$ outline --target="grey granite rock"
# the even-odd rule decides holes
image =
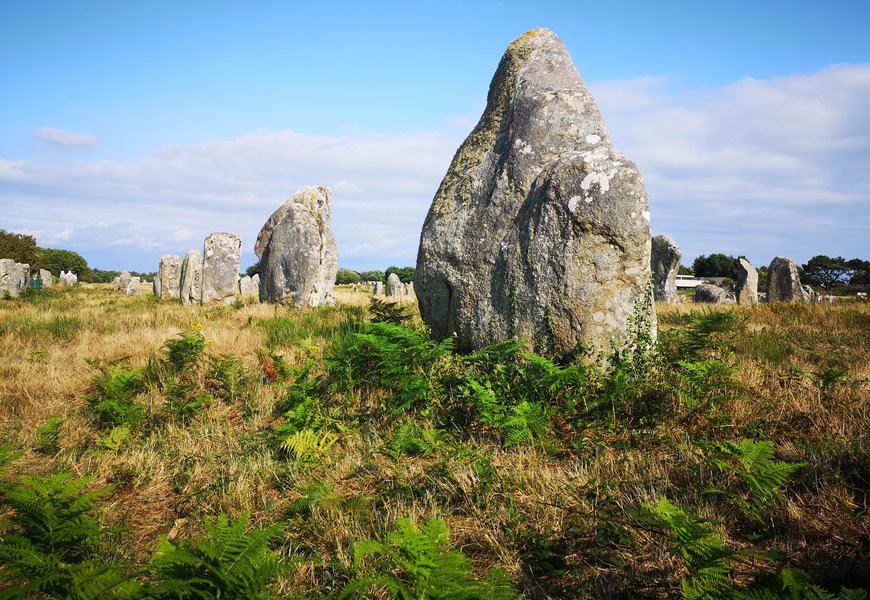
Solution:
[[[234,302],[238,294],[238,284],[241,261],[241,238],[235,233],[218,232],[207,235],[204,244],[202,271],[202,291],[201,296],[203,304],[218,301],[229,304]]]
[[[629,318],[646,302],[650,277],[650,216],[647,195],[638,169],[614,148],[595,103],[561,41],[550,31],[538,28],[523,35],[508,46],[490,86],[487,106],[479,122],[458,150],[435,196],[422,229],[414,286],[422,317],[438,340],[453,335],[460,350],[474,349],[516,336],[532,340],[538,348],[567,352],[581,345],[598,355],[626,343]],[[654,306],[641,321],[655,334]]]
[[[160,280],[155,293],[162,299],[178,299],[180,295],[181,267],[182,263],[181,259],[178,255],[172,254],[165,254],[160,258],[157,276],[155,279]]]
[[[658,235],[652,238],[651,255],[651,268],[653,275],[655,300],[670,303],[678,302],[679,298],[677,294],[676,281],[681,259],[681,253],[674,240],[665,235]]]
[[[804,302],[810,300],[801,286],[798,268],[792,260],[784,257],[776,257],[771,262],[768,268],[767,293],[767,301],[771,303],[776,302]]]
[[[300,308],[334,304],[333,288],[338,267],[338,254],[331,223],[332,196],[328,187],[307,187],[297,192],[272,214],[263,227],[255,245],[255,252],[260,259],[261,268],[260,297],[262,301],[286,303]]]
[[[180,290],[180,294],[183,304],[187,304],[191,303],[198,304],[202,304],[202,279],[203,275],[202,258],[198,250],[190,249],[186,255],[182,265]]]
[[[755,306],[758,302],[758,275],[757,271],[747,259],[740,258],[738,262],[738,277],[735,286],[736,299],[738,304],[748,306]]]
[[[733,303],[733,300],[729,299],[726,291],[722,288],[715,285],[701,283],[695,289],[693,300],[697,303],[703,303],[720,304]]]

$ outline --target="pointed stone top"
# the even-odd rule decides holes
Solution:
[[[284,219],[288,212],[296,210],[305,210],[311,213],[318,222],[322,222],[324,217],[329,220],[331,216],[331,208],[332,200],[330,188],[323,186],[307,186],[294,193],[288,200],[271,215],[262,228],[255,243],[254,251],[258,258],[262,258],[262,254],[270,239],[275,226]]]

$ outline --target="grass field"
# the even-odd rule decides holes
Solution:
[[[106,285],[87,285],[0,302],[0,445],[7,448],[0,492],[0,590],[58,597],[269,597],[484,598],[861,597],[870,580],[870,303],[739,306],[658,305],[659,342],[655,353],[621,351],[602,369],[573,359],[530,355],[520,343],[506,343],[465,357],[427,338],[413,302],[404,303],[406,319],[387,306],[373,324],[368,295],[337,289],[338,306],[304,312],[260,303],[198,307],[125,296]]]

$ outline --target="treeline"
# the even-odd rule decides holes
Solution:
[[[0,230],[0,258],[9,258],[21,263],[30,265],[31,269],[47,269],[54,275],[58,275],[62,271],[71,271],[77,274],[79,280],[87,282],[95,282],[95,273],[88,265],[86,260],[79,254],[69,250],[42,248],[37,246],[36,240],[33,236]]]
[[[359,272],[344,268],[339,268],[336,277],[336,284],[341,285],[347,285],[357,283],[363,281],[380,281],[385,282],[391,273],[396,273],[402,283],[413,283],[415,274],[415,268],[409,266],[403,267],[389,266],[386,271],[374,270]]]
[[[870,286],[870,261],[855,258],[848,260],[842,257],[833,258],[825,255],[817,255],[799,267],[802,282],[828,290],[845,286]],[[702,255],[693,260],[691,271],[696,277],[724,277],[735,280],[738,278],[739,258],[721,253],[715,253],[708,256]],[[767,266],[760,266],[758,269],[760,282],[766,281]]]

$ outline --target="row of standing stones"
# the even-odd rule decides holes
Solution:
[[[638,168],[614,148],[596,104],[560,39],[548,29],[535,29],[524,34],[508,45],[491,82],[484,114],[454,156],[428,211],[420,236],[414,288],[422,318],[437,340],[452,336],[459,350],[473,350],[514,337],[533,340],[541,348],[564,353],[583,347],[594,357],[626,344],[631,336],[656,337],[655,298],[673,302],[680,251],[669,237],[651,239],[648,197]],[[295,194],[268,218],[255,243],[261,269],[259,283],[239,278],[241,240],[237,234],[213,233],[205,239],[203,257],[192,249],[183,261],[176,255],[162,256],[153,291],[162,298],[180,298],[184,303],[232,302],[242,294],[258,295],[260,300],[308,307],[334,303],[333,288],[339,258],[331,224],[331,194],[327,187],[306,187]],[[768,301],[805,298],[792,261],[776,258],[770,267]],[[745,276],[738,283],[737,302],[757,302],[755,270],[744,261]],[[388,297],[409,291],[393,273],[385,286]],[[375,281],[371,291],[380,295],[384,285]],[[655,273],[652,294],[647,284]]]
[[[677,294],[676,280],[681,259],[681,253],[676,243],[667,235],[659,235],[652,238],[651,251],[651,264],[655,300],[670,303],[678,303],[682,299]],[[820,301],[820,296],[808,286],[801,284],[798,267],[791,259],[776,256],[769,265],[766,292],[762,298],[768,302],[797,302]],[[701,284],[696,286],[693,301],[701,303],[737,304],[751,306],[758,304],[760,298],[758,291],[758,273],[748,260],[740,257],[737,277],[732,298],[722,287],[709,284]]]
[[[52,273],[45,269],[31,269],[30,265],[25,263],[19,263],[11,259],[4,258],[0,260],[0,297],[11,297],[16,298],[35,280],[39,281],[41,287],[51,287],[54,283]],[[76,273],[61,271],[58,280],[58,286],[67,287],[75,285],[78,281]]]

